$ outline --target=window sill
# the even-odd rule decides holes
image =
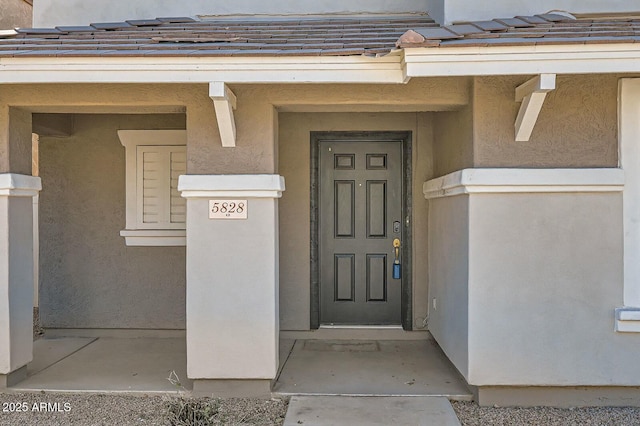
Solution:
[[[617,308],[615,311],[616,318],[615,331],[620,332],[631,332],[640,333],[640,308],[624,307],[626,308]]]
[[[127,246],[186,246],[186,230],[121,230],[120,235],[125,238],[125,242]]]

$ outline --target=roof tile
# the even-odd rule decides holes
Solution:
[[[638,37],[628,36],[617,37],[597,36],[592,36],[585,38],[585,44],[606,44],[627,43],[634,43]]]
[[[461,23],[440,27],[426,15],[400,17],[338,18],[253,20],[249,18],[234,20],[197,20],[187,17],[170,17],[122,22],[94,23],[89,26],[62,26],[54,28],[21,29],[0,39],[0,57],[46,57],[69,56],[97,57],[212,56],[336,56],[359,55],[378,56],[387,54],[397,47],[410,48],[512,46],[526,46],[556,44],[640,43],[640,21],[624,17],[601,20],[575,19],[559,14],[551,13],[539,15]]]
[[[499,19],[495,19],[495,21],[499,23],[508,27],[519,28],[526,28],[531,27],[534,25],[533,24],[517,18],[512,18],[504,19],[506,18],[503,18]]]
[[[160,21],[160,22],[172,24],[177,23],[187,23],[196,22],[193,18],[187,17],[157,17],[156,20]]]
[[[53,28],[18,28],[15,30],[18,34],[31,35],[58,35],[63,33],[59,29]]]
[[[448,30],[460,35],[464,36],[470,34],[474,34],[483,33],[485,31],[474,25],[468,24],[452,24],[454,25],[445,26]]]
[[[575,44],[585,44],[586,37],[543,37],[545,38],[536,39],[535,42],[536,45],[552,45]]]
[[[72,33],[85,32],[95,32],[96,30],[94,27],[90,26],[57,26],[55,28],[62,32],[69,33],[74,32]]]
[[[427,40],[436,40],[457,39],[462,37],[462,35],[457,34],[445,28],[418,28],[413,30],[423,36]]]
[[[105,23],[91,23],[90,25],[95,28],[99,30],[117,30],[125,28],[132,28],[133,26],[126,22],[109,22]]]
[[[488,46],[488,39],[471,39],[465,38],[463,39],[454,40],[447,42],[446,46],[459,47],[484,47]],[[411,46],[406,46],[409,47]]]
[[[154,19],[149,19],[147,20],[127,20],[126,22],[131,25],[134,26],[139,27],[152,26],[156,26],[161,24],[164,22]]]
[[[530,24],[539,25],[550,25],[550,21],[544,19],[539,16],[516,16],[517,19],[521,20]]]
[[[365,48],[343,48],[341,49],[323,49],[320,54],[323,56],[336,56],[357,55],[361,55],[365,53]]]
[[[546,13],[548,14],[540,14],[535,16],[537,16],[548,21],[553,22],[565,22],[574,19],[563,15],[551,13]]]
[[[470,23],[475,26],[476,26],[484,31],[505,31],[509,29],[509,27],[496,21],[475,21]]]
[[[421,43],[425,41],[425,37],[417,32],[413,30],[409,30],[400,37],[396,43],[396,46],[407,44],[417,44]]]

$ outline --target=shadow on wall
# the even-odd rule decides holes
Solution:
[[[99,114],[75,114],[73,135],[65,137],[40,136],[39,165],[43,186],[40,196],[39,228],[40,232],[39,293],[41,323],[44,328],[126,328],[149,329],[183,329],[185,325],[186,267],[185,247],[128,247],[119,232],[125,227],[125,152],[117,136],[117,129],[185,128],[185,116],[180,114],[137,115]]]

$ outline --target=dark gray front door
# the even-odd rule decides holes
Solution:
[[[402,197],[402,143],[398,141],[340,141],[324,140],[319,142],[319,258],[320,292],[320,322],[324,324],[401,324],[401,279],[394,279],[392,274],[394,257],[393,239],[402,237],[403,202]]]

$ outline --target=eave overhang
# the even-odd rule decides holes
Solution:
[[[640,42],[600,45],[559,45],[541,46],[404,48],[384,57],[376,58],[357,56],[325,57],[226,57],[222,58],[198,57],[49,57],[24,58],[14,57],[0,59],[0,84],[55,83],[207,83],[214,81],[223,81],[228,84],[256,83],[263,84],[297,83],[346,84],[403,84],[415,77],[471,76],[494,75],[526,75],[546,73],[567,74],[640,73]]]
[[[615,44],[563,45],[483,47],[473,47],[405,48],[403,58],[406,78],[435,76],[527,75],[545,73],[558,74],[583,74],[628,73],[640,72],[640,43],[613,43]]]
[[[399,55],[390,55],[381,58],[373,58],[358,56],[328,57],[233,57],[229,58],[187,57],[119,57],[107,58],[99,57],[29,58],[0,58],[0,83],[207,83],[214,81],[223,81],[227,83],[403,83]]]

